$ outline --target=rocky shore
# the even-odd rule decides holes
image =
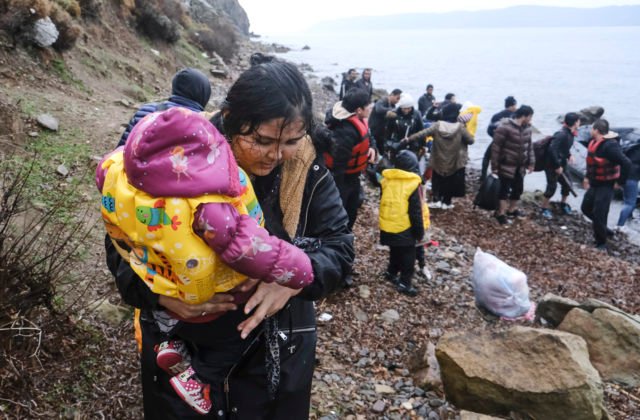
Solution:
[[[558,217],[552,223],[538,217],[535,203],[526,200],[524,207],[528,215],[507,228],[499,226],[488,212],[473,209],[471,195],[456,202],[453,210],[433,210],[431,237],[439,245],[427,248],[427,261],[434,278],[418,282],[420,293],[415,299],[398,294],[382,277],[389,251],[378,245],[377,190],[367,188],[367,199],[355,227],[357,251],[356,270],[359,274],[354,288],[344,291],[317,305],[318,313],[331,313],[332,321],[320,323],[318,352],[320,363],[316,372],[313,395],[316,418],[398,418],[451,419],[460,417],[460,411],[448,402],[438,378],[438,372],[427,372],[426,361],[443,335],[456,332],[493,333],[509,329],[515,324],[542,327],[540,323],[503,321],[482,312],[476,307],[470,278],[476,246],[492,253],[527,274],[531,300],[538,301],[548,292],[581,301],[588,298],[597,298],[633,314],[640,312],[638,289],[640,248],[627,244],[623,235],[613,238],[611,255],[600,254],[591,246],[591,226],[577,213]],[[604,383],[605,406],[613,419],[628,419],[640,417],[640,387],[623,389],[613,383]],[[469,175],[469,192],[474,191],[477,184],[476,173]]]

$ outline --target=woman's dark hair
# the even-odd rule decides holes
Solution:
[[[564,124],[568,127],[572,127],[580,118],[578,114],[574,112],[570,112],[565,115],[564,120]]]
[[[354,89],[350,89],[345,95],[342,101],[342,105],[349,113],[354,112],[358,108],[367,106],[371,102],[370,97],[368,92],[362,89],[356,88]]]
[[[396,88],[391,91],[391,95],[396,96],[400,95],[402,94],[402,90]]]
[[[238,135],[246,135],[252,133],[263,123],[273,119],[284,118],[283,127],[298,118],[302,119],[307,132],[311,132],[313,128],[312,98],[310,90],[303,76],[295,65],[278,59],[272,56],[255,53],[250,58],[251,67],[242,73],[230,89],[221,107],[222,121],[222,130],[228,139]]]
[[[593,124],[592,128],[600,133],[600,134],[604,135],[608,134],[609,130],[609,124],[607,120],[603,119],[597,119]]]
[[[455,95],[454,93],[447,93],[445,96],[445,100],[446,100],[450,101]]]
[[[527,105],[521,105],[516,111],[514,117],[515,118],[527,117],[532,115],[535,113],[534,112],[533,108]]]

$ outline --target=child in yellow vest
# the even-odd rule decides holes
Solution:
[[[422,240],[429,225],[429,213],[423,198],[417,158],[413,153],[407,150],[403,150],[395,156],[395,169],[387,169],[382,172],[382,194],[380,203],[379,220],[381,233],[380,238],[382,244],[390,247],[390,258],[388,268],[384,275],[386,279],[396,285],[399,292],[414,297],[418,292],[412,283],[416,258],[416,247]]]
[[[263,227],[262,213],[248,177],[238,166],[225,139],[209,121],[199,114],[184,108],[173,108],[148,115],[134,127],[125,146],[107,155],[98,166],[96,181],[102,196],[101,211],[108,233],[123,256],[153,292],[195,304],[208,301],[215,293],[228,292],[248,278],[277,283],[290,288],[301,288],[313,282],[313,271],[310,260],[302,250],[269,234]],[[168,338],[159,344],[157,360],[159,366],[174,376],[170,382],[178,394],[197,412],[205,414],[210,410],[209,385],[199,381],[193,368],[183,363],[189,356],[183,343],[170,335],[179,322],[209,322],[220,314],[203,314],[200,318],[186,320],[168,311],[153,311],[159,330]]]

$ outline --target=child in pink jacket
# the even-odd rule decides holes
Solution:
[[[135,126],[126,145],[107,155],[97,168],[96,183],[102,195],[102,215],[110,237],[137,273],[155,293],[178,298],[188,303],[199,303],[209,300],[213,294],[228,291],[248,278],[277,283],[290,288],[301,288],[313,282],[313,271],[310,260],[304,252],[293,245],[270,235],[261,225],[263,216],[248,178],[239,168],[225,139],[209,121],[199,114],[182,108],[172,108],[148,115]],[[184,320],[166,311],[154,311],[155,322],[168,339],[158,345],[158,365],[174,376],[170,383],[181,397],[197,412],[204,414],[210,411],[209,385],[199,381],[196,373],[188,363],[189,356],[184,343],[170,335],[178,322],[208,322],[220,314],[204,314],[200,318]]]

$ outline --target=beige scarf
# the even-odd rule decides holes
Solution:
[[[316,157],[315,148],[310,137],[306,136],[301,140],[301,144],[295,155],[291,158],[283,163],[282,168],[282,176],[280,188],[280,205],[283,212],[283,226],[291,238],[294,238],[298,227],[302,206],[302,202],[304,190],[308,173],[311,166]]]

